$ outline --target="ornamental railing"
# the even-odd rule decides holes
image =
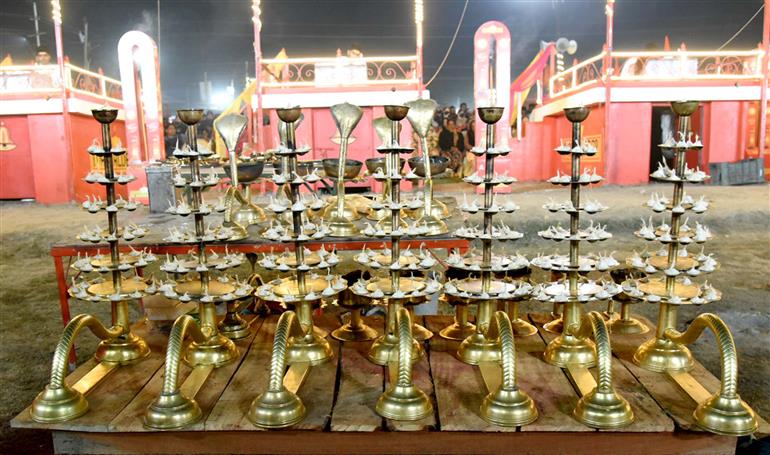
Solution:
[[[612,53],[612,81],[658,82],[675,81],[706,81],[758,79],[762,77],[761,63],[764,54],[761,49],[746,51],[669,51],[635,52],[617,51]],[[549,77],[549,94],[551,98],[577,91],[587,86],[603,84],[607,71],[603,70],[605,53],[603,52]]]
[[[61,91],[62,85],[62,79],[58,65],[24,65],[0,66],[0,96],[37,96],[54,94]],[[64,67],[64,82],[69,92],[76,95],[116,103],[122,103],[122,91],[120,81],[108,77],[102,74],[94,72],[66,63]]]
[[[416,56],[376,57],[343,57],[318,58],[263,59],[261,85],[268,88],[317,87],[345,87],[389,85],[415,85],[419,83],[416,70],[418,60]]]

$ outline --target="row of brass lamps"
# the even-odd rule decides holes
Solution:
[[[118,242],[142,236],[146,228],[132,225],[118,227],[117,212],[136,206],[115,196],[115,185],[131,179],[115,173],[113,157],[125,152],[110,145],[110,125],[118,113],[113,110],[96,110],[93,115],[102,125],[102,144],[88,149],[104,162],[104,172],[94,180],[106,188],[106,200],[83,205],[88,211],[108,213],[108,228],[81,233],[81,240],[109,243],[110,255],[80,258],[73,265],[79,272],[97,272],[111,278],[76,282],[69,291],[74,298],[112,304],[113,324],[107,328],[91,315],[79,315],[68,324],[54,355],[50,382],[30,407],[34,421],[57,422],[76,418],[89,410],[85,393],[117,366],[137,362],[150,354],[146,343],[131,332],[126,302],[157,292],[172,300],[197,302],[197,318],[183,314],[173,325],[167,344],[163,388],[144,416],[145,426],[158,429],[185,428],[202,418],[195,396],[213,370],[240,358],[234,341],[250,335],[250,323],[239,314],[240,307],[255,298],[283,306],[272,344],[269,381],[249,406],[248,419],[263,428],[289,427],[302,421],[307,409],[296,393],[312,368],[333,358],[326,331],[314,326],[312,312],[333,302],[351,312],[350,321],[331,334],[344,342],[372,342],[367,358],[389,369],[388,385],[374,408],[383,418],[418,421],[434,412],[430,398],[412,382],[412,366],[426,355],[422,344],[433,334],[413,321],[413,308],[443,290],[442,299],[455,307],[455,322],[441,331],[440,336],[460,341],[457,358],[478,368],[489,389],[479,412],[485,420],[500,426],[524,426],[538,419],[537,405],[517,384],[515,338],[534,335],[538,329],[518,316],[518,302],[529,298],[552,306],[554,319],[543,328],[559,334],[546,347],[543,360],[566,371],[582,394],[573,411],[576,419],[593,428],[619,428],[634,420],[632,406],[613,388],[611,336],[645,332],[646,328],[630,316],[630,304],[644,301],[661,306],[655,337],[638,348],[633,360],[645,369],[668,374],[687,391],[699,386],[688,372],[695,363],[687,346],[707,328],[715,333],[722,358],[722,387],[716,395],[699,403],[694,413],[696,424],[711,432],[732,435],[748,435],[757,429],[756,415],[737,395],[737,352],[729,329],[717,315],[701,313],[684,333],[676,330],[676,309],[683,304],[703,304],[720,299],[721,294],[710,286],[695,284],[692,278],[716,269],[712,256],[688,252],[686,246],[707,241],[711,235],[705,226],[688,227],[681,218],[688,211],[702,212],[684,192],[684,182],[699,183],[709,177],[687,167],[684,153],[703,146],[691,138],[689,118],[698,106],[694,101],[671,104],[679,120],[678,136],[660,145],[675,156],[672,169],[665,164],[651,177],[675,185],[672,198],[657,198],[650,207],[671,217],[659,226],[643,226],[636,235],[665,245],[660,252],[628,258],[628,265],[650,275],[661,271],[665,277],[629,275],[621,286],[609,280],[589,280],[589,273],[606,273],[620,265],[610,256],[581,253],[581,242],[611,239],[602,225],[581,225],[581,216],[607,209],[599,203],[580,200],[582,187],[602,180],[598,175],[585,179],[580,160],[597,152],[582,138],[581,125],[591,111],[583,106],[564,110],[572,126],[571,143],[555,150],[570,161],[570,174],[548,180],[571,190],[566,202],[545,204],[545,209],[570,215],[569,230],[553,225],[538,233],[543,239],[569,242],[569,253],[526,258],[493,251],[493,243],[515,241],[524,235],[507,225],[493,222],[498,212],[513,213],[518,207],[495,192],[495,187],[515,183],[515,179],[495,172],[495,159],[511,152],[506,146],[495,145],[495,124],[503,118],[503,107],[481,107],[476,110],[486,129],[485,138],[471,152],[484,162],[484,173],[463,179],[483,189],[483,205],[462,203],[460,211],[484,216],[480,228],[466,222],[452,234],[482,246],[463,255],[453,251],[445,263],[461,276],[441,283],[428,273],[439,263],[428,250],[402,250],[402,239],[447,234],[448,207],[435,199],[426,136],[437,104],[431,100],[419,100],[401,105],[389,105],[373,124],[382,142],[376,151],[383,156],[370,176],[383,184],[383,193],[365,211],[370,223],[363,229],[353,222],[355,209],[344,194],[348,140],[364,114],[359,107],[346,103],[331,107],[340,145],[335,182],[336,196],[327,204],[318,204],[299,191],[315,174],[299,173],[299,158],[311,150],[296,144],[296,129],[302,117],[299,107],[278,109],[282,142],[274,153],[281,161],[281,170],[272,176],[284,198],[267,205],[271,218],[251,201],[247,188],[261,169],[240,180],[257,161],[238,157],[235,148],[248,120],[237,113],[222,117],[215,125],[226,145],[231,183],[223,205],[206,202],[202,192],[219,181],[201,176],[200,162],[213,152],[196,149],[196,125],[202,117],[202,110],[180,110],[177,115],[188,127],[188,144],[173,154],[189,167],[189,178],[176,178],[174,184],[188,190],[190,197],[169,210],[183,217],[192,215],[194,227],[173,229],[166,241],[190,245],[189,255],[168,256],[160,268],[168,277],[164,280],[141,279],[134,271],[157,258],[146,252],[119,253]],[[260,235],[266,240],[288,245],[292,253],[264,255],[257,264],[268,272],[279,272],[279,277],[264,283],[254,277],[244,282],[224,272],[244,263],[244,255],[212,252],[209,243],[244,238],[249,225],[272,219]],[[389,247],[380,253],[364,250],[353,259],[372,272],[371,278],[350,283],[330,270],[341,261],[333,247],[312,252],[305,246],[309,241],[361,235],[387,241]],[[68,386],[63,380],[73,340],[85,326],[103,340],[94,356],[102,363],[87,381]],[[422,175],[404,174],[401,157],[415,150],[399,144],[402,121],[409,121],[422,149]],[[375,305],[385,307],[385,333],[381,337],[361,319],[361,308]],[[582,305],[614,298],[622,298],[621,316],[609,320],[598,311],[585,312]],[[552,282],[531,284],[525,275],[530,266],[552,273]],[[424,180],[423,191],[404,199],[400,182]],[[223,225],[206,225],[205,218],[214,211],[226,212]],[[184,360],[194,371],[179,385],[179,365]],[[469,321],[469,305],[478,307],[474,325]],[[226,305],[225,317],[218,321],[215,308]],[[597,367],[597,379],[588,369]]]

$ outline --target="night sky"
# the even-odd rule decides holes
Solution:
[[[206,71],[215,89],[221,89],[233,80],[237,91],[241,90],[247,64],[250,77],[254,74],[250,0],[160,0],[160,30],[161,72],[164,103],[170,108],[200,106],[197,83]],[[366,56],[410,54],[414,52],[415,35],[412,1],[338,0],[262,0],[262,48],[264,57],[272,57],[284,46],[290,57],[334,56],[337,48],[345,50],[353,44],[360,46]],[[471,100],[472,94],[472,37],[479,25],[488,20],[500,20],[509,27],[512,38],[512,80],[535,55],[540,40],[553,40],[562,36],[579,41],[578,59],[583,59],[599,53],[604,39],[605,29],[604,0],[471,0],[454,48],[442,72],[429,88],[434,98],[445,104]],[[684,40],[689,50],[713,50],[730,38],[761,6],[763,0],[618,0],[615,9],[615,50],[642,50],[652,42],[662,49],[663,37],[668,34],[674,49]],[[126,31],[138,29],[146,32],[158,41],[157,0],[61,0],[64,20],[65,52],[76,66],[83,63],[83,47],[77,38],[85,16],[88,20],[92,68],[102,67],[109,76],[118,77],[116,51],[118,39]],[[447,49],[463,7],[463,0],[425,0],[425,82],[433,74]],[[18,64],[31,61],[34,49],[31,0],[3,0],[0,4],[0,54],[11,53]],[[761,13],[726,49],[753,49],[761,39],[762,17]],[[49,0],[37,0],[44,43],[55,53]]]

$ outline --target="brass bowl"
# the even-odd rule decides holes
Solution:
[[[564,111],[567,118],[570,122],[577,123],[583,122],[588,116],[590,112],[589,108],[583,106],[579,107],[565,108]]]
[[[343,179],[348,180],[354,179],[358,176],[363,165],[362,161],[347,159],[345,162],[344,174]],[[339,158],[330,158],[328,159],[323,159],[322,162],[323,168],[327,177],[332,178],[338,178],[338,170]]]
[[[442,156],[429,156],[431,175],[438,175],[445,172],[449,164],[449,159]],[[425,177],[424,161],[423,157],[414,157],[409,159],[409,166],[414,172],[416,174],[421,177]]]
[[[301,161],[303,162],[297,161],[297,175],[304,176],[310,173],[313,169],[316,164],[312,161]],[[282,174],[282,168],[281,161],[279,160],[273,163],[273,165],[275,174]]]
[[[699,103],[698,101],[676,101],[671,103],[671,106],[674,113],[680,116],[689,116],[693,114],[697,110]]]
[[[477,110],[479,117],[484,123],[489,124],[493,124],[497,122],[501,119],[504,112],[504,107],[478,107]]]
[[[96,109],[92,110],[92,116],[99,122],[103,124],[108,124],[113,122],[117,118],[118,110],[116,109],[111,109],[108,108],[104,109]]]
[[[262,175],[264,168],[264,161],[260,160],[253,160],[249,161],[242,161],[237,163],[238,183],[250,183],[255,181]],[[231,177],[229,163],[225,163],[223,166],[225,173],[228,177]]]
[[[370,158],[365,160],[365,165],[367,170],[370,174],[374,174],[378,168],[382,168],[384,173],[385,169],[385,157],[378,157],[376,158]],[[405,166],[406,160],[400,157],[400,170],[403,170],[404,166]]]
[[[189,126],[197,124],[203,117],[204,111],[201,109],[181,109],[177,111],[177,117],[185,124]]]

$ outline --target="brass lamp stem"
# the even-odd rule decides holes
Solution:
[[[432,213],[433,197],[433,187],[432,172],[430,164],[430,156],[427,139],[425,136],[421,136],[420,141],[423,154],[424,182],[423,194],[424,204],[423,212],[426,216],[430,216]]]
[[[162,391],[162,394],[171,394],[178,391],[178,374],[185,338],[189,334],[196,343],[204,343],[207,339],[198,325],[194,318],[188,315],[184,315],[175,321],[170,334],[166,353],[164,379]]]

